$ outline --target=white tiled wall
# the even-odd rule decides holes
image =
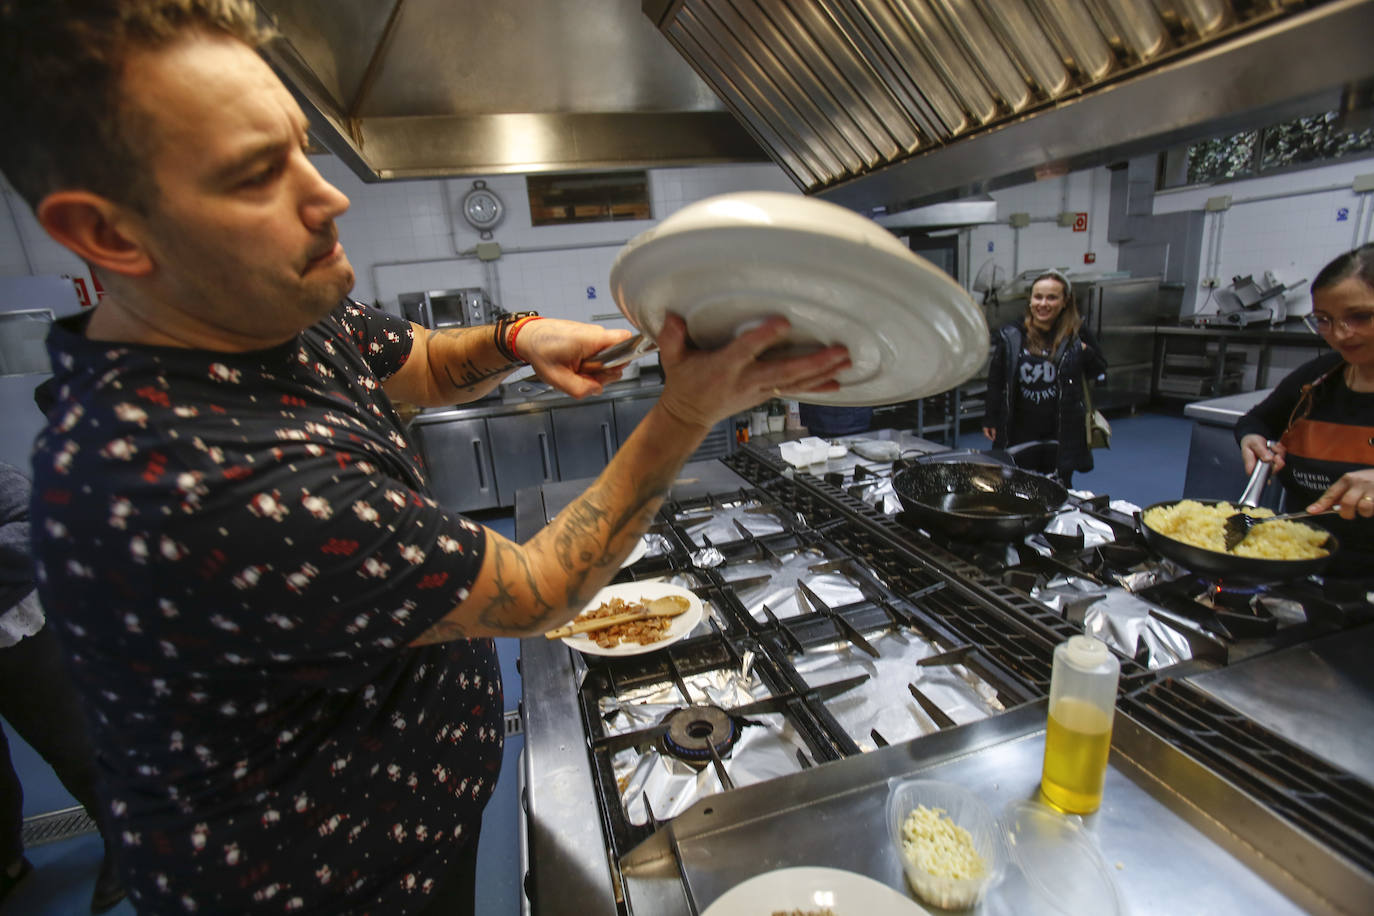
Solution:
[[[968,278],[970,285],[979,268],[991,259],[1009,278],[1022,271],[1048,267],[1081,272],[1113,272],[1117,266],[1117,247],[1107,241],[1107,216],[1110,200],[1110,174],[1104,167],[1076,172],[994,192],[990,195],[998,202],[999,224],[969,229]],[[1088,214],[1087,230],[1080,232],[1056,224],[1060,211]],[[1026,213],[1033,219],[1029,226],[1016,231],[1007,224],[1012,213]],[[1084,255],[1090,252],[1096,257],[1094,263],[1086,265]]]
[[[1202,245],[1204,277],[1213,276],[1225,287],[1235,276],[1252,275],[1258,280],[1266,270],[1272,270],[1280,281],[1292,287],[1300,280],[1309,280],[1336,255],[1369,240],[1367,213],[1363,226],[1356,223],[1361,199],[1350,188],[1355,176],[1374,172],[1374,159],[1367,159],[1223,185],[1184,189],[1157,194],[1154,201],[1155,214],[1202,209],[1207,199],[1225,194],[1232,198],[1231,209],[1207,215]],[[1184,303],[1184,313],[1215,310],[1207,301],[1209,290],[1200,288],[1191,304]],[[1208,273],[1210,241],[1219,230],[1220,236],[1214,268]],[[1306,295],[1290,296],[1290,303],[1306,309]],[[1374,195],[1365,194],[1365,209],[1374,207]]]
[[[629,221],[543,227],[531,226],[523,176],[494,176],[481,179],[505,204],[505,213],[491,240],[501,245],[502,257],[486,264],[473,254],[480,237],[459,215],[461,200],[474,184],[470,178],[365,185],[339,160],[327,156],[316,159],[321,172],[349,196],[353,206],[339,221],[341,238],[358,273],[354,297],[394,308],[398,292],[475,286],[486,287],[498,304],[511,311],[533,308],[546,315],[584,320],[618,313],[608,288],[610,266],[623,243],[686,204],[714,194],[745,190],[796,191],[782,171],[770,164],[651,170],[650,197],[654,221]]]
[[[353,296],[394,309],[398,292],[473,286],[487,287],[498,304],[512,311],[533,308],[547,315],[613,323],[616,310],[608,289],[610,267],[621,244],[649,226],[652,220],[542,227],[530,226],[523,176],[494,176],[483,179],[505,203],[505,218],[493,233],[503,255],[494,262],[480,262],[472,252],[480,237],[458,214],[459,204],[473,183],[468,178],[366,184],[338,159],[325,155],[314,160],[323,174],[350,197],[352,207],[339,221],[341,237],[358,274]],[[1156,196],[1156,213],[1200,209],[1207,198],[1225,192],[1236,200],[1221,224],[1219,279],[1273,268],[1288,282],[1310,277],[1333,255],[1354,245],[1358,198],[1348,189],[1353,176],[1374,170],[1374,159],[1211,188],[1185,189]],[[1000,223],[966,230],[960,248],[969,281],[989,259],[1007,275],[1044,266],[1109,273],[1117,268],[1117,248],[1106,240],[1111,175],[1100,167],[994,192]],[[770,164],[651,170],[650,189],[654,220],[664,218],[686,204],[713,194],[744,190],[796,191],[782,171]],[[21,199],[5,187],[8,212],[0,212],[0,276],[35,274],[90,275],[84,264],[44,234]],[[1088,231],[1076,232],[1054,222],[1061,210],[1088,213]],[[1033,223],[1016,231],[1005,222],[1015,212],[1029,213]],[[1083,263],[1086,251],[1096,255],[1093,265]],[[1305,193],[1339,185],[1341,189]]]

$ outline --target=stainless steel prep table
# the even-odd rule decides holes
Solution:
[[[1263,389],[1214,399],[1194,402],[1185,406],[1184,415],[1194,421],[1191,433],[1183,497],[1199,499],[1238,499],[1245,488],[1247,478],[1234,435],[1234,428],[1239,419],[1268,395],[1273,389]],[[1267,489],[1262,504],[1270,508],[1277,508],[1281,490],[1275,483]]]
[[[1374,624],[1358,628],[1186,679],[1200,690],[1335,765],[1344,768],[1374,786],[1374,646]]]
[[[995,807],[1033,795],[1039,781],[1045,715],[1043,702],[1030,703],[1002,715],[703,800],[662,828],[618,863],[609,863],[578,704],[575,664],[564,645],[538,638],[522,640],[525,736],[523,801],[527,820],[528,886],[536,914],[626,913],[675,916],[699,913],[728,888],[756,874],[787,865],[830,865],[860,872],[905,890],[899,862],[887,839],[883,810],[887,778],[919,772],[971,786]],[[1104,807],[1087,822],[1131,912],[1340,912],[1374,893],[1374,878],[1315,842],[1226,781],[1119,711]],[[527,539],[582,490],[588,481],[572,481],[520,492],[516,507],[516,538]],[[672,495],[681,498],[744,485],[741,479],[719,462],[697,462],[685,467]],[[1014,877],[981,907],[984,913],[1025,912]]]

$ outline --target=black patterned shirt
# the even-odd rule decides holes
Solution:
[[[491,640],[458,641],[416,648],[407,646],[468,596],[485,548],[483,529],[439,507],[429,495],[423,464],[380,384],[406,362],[412,341],[409,323],[348,300],[288,344],[244,354],[93,342],[82,335],[83,316],[57,325],[48,337],[57,399],[35,448],[32,524],[41,600],[61,629],[72,673],[86,702],[106,781],[102,795],[119,845],[123,878],[140,913],[406,913],[421,910],[477,822],[499,772],[503,735],[499,669]]]

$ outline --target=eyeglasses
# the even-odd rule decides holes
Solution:
[[[1374,311],[1357,311],[1351,312],[1340,318],[1333,318],[1326,315],[1312,314],[1303,317],[1303,321],[1315,332],[1322,335],[1329,334],[1338,327],[1349,333],[1364,333],[1374,328]]]

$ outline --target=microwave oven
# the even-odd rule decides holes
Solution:
[[[426,328],[465,327],[493,324],[498,316],[485,289],[471,288],[402,293],[398,295],[398,301],[403,317]]]

